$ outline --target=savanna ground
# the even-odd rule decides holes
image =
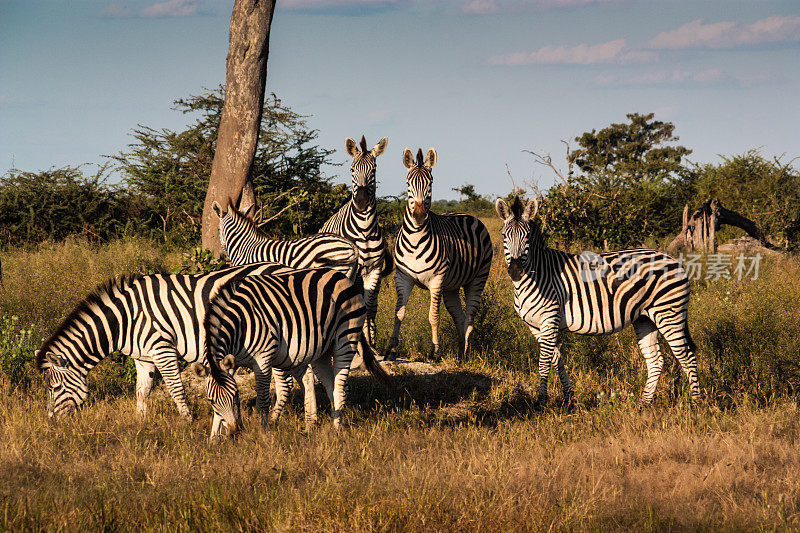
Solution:
[[[763,260],[758,279],[702,281],[693,284],[690,328],[696,341],[706,403],[696,409],[689,404],[685,384],[669,355],[654,407],[636,404],[646,373],[631,330],[605,337],[566,336],[563,349],[577,390],[577,407],[568,413],[559,407],[560,390],[555,379],[551,384],[551,406],[536,408],[536,344],[510,306],[512,291],[497,254],[477,325],[475,354],[465,361],[454,356],[454,328],[447,317],[442,333],[447,354],[442,362],[391,365],[401,386],[391,394],[361,372],[352,375],[347,429],[334,432],[328,414],[310,435],[302,431],[302,403],[299,397],[275,429],[262,431],[251,408],[245,415],[246,429],[237,440],[208,445],[210,408],[197,387],[189,387],[195,422],[183,422],[163,388],[154,390],[145,421],[136,416],[128,364],[113,356],[92,372],[90,402],[80,413],[60,422],[48,421],[41,377],[30,367],[30,353],[88,291],[106,278],[120,273],[166,271],[182,262],[179,253],[162,251],[150,241],[128,240],[95,247],[79,240],[4,253],[0,335],[3,375],[0,398],[0,529],[339,530],[572,530],[800,529],[800,410],[797,402],[800,356],[799,261],[793,258]],[[409,360],[425,361],[430,341],[426,293],[417,290],[410,302],[401,339],[401,353]],[[394,288],[390,277],[380,293],[379,345],[386,344],[393,320]],[[244,403],[253,406],[253,389],[244,386]],[[486,219],[497,244],[499,223]],[[328,403],[319,389],[321,409]]]

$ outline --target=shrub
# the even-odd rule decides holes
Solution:
[[[0,369],[3,379],[13,387],[27,387],[31,379],[34,351],[41,342],[41,339],[35,341],[33,332],[35,328],[31,326],[26,329],[21,323],[18,316],[14,315],[10,316],[4,315],[0,318]]]

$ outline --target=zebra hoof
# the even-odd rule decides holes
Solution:
[[[396,359],[398,355],[398,354],[396,346],[389,346],[384,352],[382,356],[384,361],[392,361]]]
[[[547,395],[540,395],[542,394],[538,395],[534,403],[534,407],[540,409],[544,409],[547,405],[549,400]]]
[[[432,344],[431,347],[429,354],[429,359],[436,361],[439,361],[441,357],[440,354],[440,350],[439,345]]]
[[[564,411],[569,412],[574,411],[576,404],[574,394],[574,392],[570,392],[565,394],[562,400],[561,406]]]

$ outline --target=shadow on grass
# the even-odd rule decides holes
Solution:
[[[404,415],[406,421],[422,425],[439,426],[459,426],[463,424],[494,427],[501,421],[526,418],[543,410],[536,404],[536,390],[525,382],[501,380],[486,374],[470,370],[449,368],[422,372],[402,371],[393,375],[396,385],[395,390],[387,390],[368,374],[357,371],[349,376],[347,399],[348,409],[355,421],[373,418],[383,411]],[[330,404],[323,387],[317,383],[316,390],[319,413],[330,411]],[[291,400],[294,409],[303,410],[303,398],[296,387]],[[247,408],[254,408],[255,398],[247,402]],[[550,409],[555,408],[555,404],[551,404]]]

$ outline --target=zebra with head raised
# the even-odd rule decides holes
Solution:
[[[517,196],[511,206],[501,199],[496,202],[497,215],[503,220],[504,253],[509,275],[514,285],[514,308],[537,339],[540,347],[539,364],[540,383],[539,400],[546,403],[548,378],[551,365],[556,365],[566,401],[571,403],[573,390],[558,347],[559,330],[591,335],[616,332],[632,323],[647,367],[648,376],[641,400],[647,404],[652,400],[663,365],[657,335],[660,331],[688,377],[693,401],[699,401],[701,393],[698,381],[695,347],[688,330],[687,315],[690,293],[689,281],[685,272],[674,258],[659,251],[642,249],[611,252],[600,254],[587,252],[575,255],[548,248],[534,219],[539,205],[534,198],[524,205]]]
[[[439,347],[438,327],[440,298],[444,295],[444,302],[458,329],[460,350],[465,354],[469,349],[470,338],[473,328],[473,316],[481,300],[481,295],[490,271],[493,251],[489,234],[483,223],[473,216],[462,214],[438,215],[430,211],[432,188],[432,169],[437,161],[435,149],[430,149],[425,160],[420,148],[415,161],[411,150],[406,148],[402,159],[407,170],[408,200],[401,228],[395,246],[397,304],[394,328],[387,350],[387,356],[395,357],[401,323],[405,314],[405,307],[415,283],[430,290],[429,320],[432,328],[432,355],[438,355]],[[459,290],[463,286],[466,312],[462,308]]]
[[[377,300],[382,277],[387,276],[393,270],[393,261],[377,219],[376,190],[376,160],[384,151],[389,140],[385,137],[371,149],[367,148],[365,137],[361,137],[360,148],[352,138],[346,138],[346,151],[353,159],[351,166],[352,180],[352,198],[341,209],[325,222],[320,231],[334,233],[347,238],[355,243],[359,252],[359,274],[363,277],[364,296],[367,307],[367,328],[369,344],[374,346],[376,329],[375,318],[377,311]]]
[[[137,375],[136,394],[138,412],[144,415],[156,368],[160,372],[170,394],[182,415],[191,420],[178,360],[193,363],[204,356],[205,329],[201,328],[209,301],[226,282],[249,275],[290,269],[278,265],[263,263],[227,269],[200,275],[150,275],[138,277],[126,277],[108,282],[97,289],[79,304],[36,353],[36,367],[45,374],[48,396],[48,410],[51,417],[66,414],[80,407],[88,396],[87,374],[103,359],[116,351],[134,358]]]
[[[354,281],[359,265],[359,250],[351,240],[332,233],[322,233],[294,239],[280,240],[268,239],[249,216],[254,205],[243,214],[231,205],[224,209],[216,201],[211,205],[219,220],[219,233],[221,243],[233,267],[252,263],[267,262],[279,263],[294,268],[312,268],[329,267],[340,271]]]
[[[208,369],[196,363],[193,367],[198,376],[207,376],[206,389],[214,414],[212,425],[212,438],[217,437],[223,424],[232,432],[241,427],[238,387],[231,373],[234,366],[249,366],[255,374],[258,409],[265,424],[271,373],[275,373],[277,399],[270,417],[271,423],[278,419],[288,398],[292,374],[301,374],[309,364],[326,389],[333,409],[333,425],[339,428],[345,400],[345,384],[357,346],[361,346],[367,369],[388,386],[392,381],[375,358],[375,352],[367,344],[363,334],[366,310],[361,291],[340,273],[330,269],[290,270],[276,275],[253,276],[232,282],[222,288],[212,301],[205,319]]]

